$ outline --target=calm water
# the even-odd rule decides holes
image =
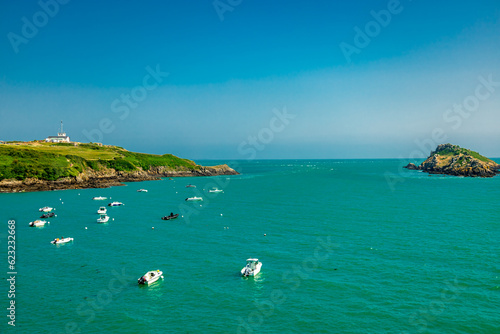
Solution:
[[[233,177],[191,178],[133,183],[114,188],[11,194],[0,194],[2,225],[1,235],[4,262],[2,278],[7,274],[6,251],[7,219],[15,219],[17,235],[16,333],[383,333],[500,333],[500,266],[499,259],[500,219],[500,177],[487,179],[434,176],[400,169],[402,162],[397,160],[268,160],[239,163],[238,169],[244,173]],[[28,223],[39,216],[38,208],[48,205],[56,208],[57,217],[43,228],[29,228]],[[238,274],[248,257],[258,257],[263,263],[262,272],[255,278],[241,278]],[[164,271],[164,280],[147,287],[137,286],[137,278],[153,268]],[[107,224],[96,224],[98,207],[116,199],[126,205],[107,209],[112,220]],[[8,305],[6,280],[2,280],[2,333],[11,331],[5,309]],[[74,243],[54,247],[49,241],[62,236],[74,237]],[[173,221],[163,221],[159,218],[172,212],[185,216]],[[183,199],[201,194],[204,202],[188,203]],[[219,194],[209,194],[204,191],[215,186],[225,191]],[[113,200],[93,201],[93,196],[108,196]],[[138,193],[138,188],[146,188],[150,192]],[[196,185],[196,189],[184,187],[190,183]]]

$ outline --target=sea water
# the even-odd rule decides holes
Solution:
[[[15,298],[7,298],[9,283],[2,279],[2,333],[173,333],[500,333],[500,266],[499,261],[500,213],[500,178],[468,178],[434,175],[402,169],[401,160],[266,160],[262,161],[239,161],[234,166],[242,174],[233,176],[163,179],[104,189],[87,189],[26,193],[0,194],[2,225],[3,276],[8,279],[7,252],[8,220],[16,220],[16,265]],[[257,257],[263,264],[261,273],[255,277],[241,278],[240,272],[247,258]],[[40,217],[39,207],[54,206],[56,215],[44,228],[29,227],[28,223]],[[162,270],[164,279],[147,286],[138,286],[137,279],[148,271]],[[124,206],[108,207],[109,223],[97,224],[97,208],[113,201],[124,202]],[[15,328],[7,324],[9,301],[15,299]],[[58,237],[74,237],[74,242],[55,246],[49,242]],[[170,222],[159,219],[172,212],[184,216]],[[203,202],[185,202],[191,196],[202,196]],[[107,196],[107,201],[91,200],[96,196]],[[214,187],[222,189],[223,193],[208,193]],[[136,192],[143,187],[149,192]],[[197,188],[185,188],[191,183]]]

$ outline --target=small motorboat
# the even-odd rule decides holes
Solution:
[[[107,213],[107,211],[106,207],[102,206],[97,210],[97,212],[98,214],[103,215]]]
[[[50,242],[53,244],[62,244],[70,242],[74,240],[73,238],[69,237],[66,238],[62,237],[61,238],[57,238]]]
[[[39,209],[40,212],[52,212],[50,211],[54,210],[54,208],[46,206]]]
[[[185,201],[203,201],[203,198],[202,197],[198,197],[194,196],[196,197],[190,197],[185,199]]]
[[[41,220],[36,220],[34,221],[29,223],[29,226],[34,227],[39,227],[43,226],[47,223],[51,223],[50,222]]]
[[[144,189],[138,189],[137,192],[148,192],[148,190]]]
[[[96,200],[106,200],[107,198],[108,197],[97,196],[99,197],[94,197],[91,199]]]
[[[196,186],[191,184],[189,184],[185,186],[187,187],[185,188],[196,188]]]
[[[261,270],[262,264],[258,259],[254,258],[249,258],[246,265],[241,271],[242,276],[246,277],[249,276],[253,276],[257,275],[260,271]]]
[[[123,203],[119,202],[111,202],[113,203],[109,203],[108,206],[120,206],[124,205]]]
[[[163,274],[163,272],[159,270],[155,270],[157,271],[150,271],[138,279],[138,283],[141,284],[150,284],[156,281],[160,278],[164,279]]]
[[[209,193],[219,193],[224,191],[222,189],[214,188],[215,189],[211,189],[210,188]]]
[[[43,214],[39,217],[42,218],[51,218],[55,216],[55,213],[53,212],[48,212]]]
[[[171,213],[170,215],[162,217],[161,219],[164,220],[170,220],[178,218],[179,214],[175,214]]]
[[[109,221],[109,216],[108,216],[104,214],[102,215],[97,219],[97,223],[105,223]]]

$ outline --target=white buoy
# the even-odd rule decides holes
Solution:
[[[64,204],[64,202],[61,202],[61,204]]]
[[[84,228],[87,229],[87,227]]]
[[[220,216],[223,216],[223,214],[220,214]]]
[[[114,218],[112,218],[112,221],[114,221]]]

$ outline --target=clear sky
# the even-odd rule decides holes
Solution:
[[[500,157],[500,4],[498,0],[458,1],[405,0],[397,1],[272,1],[268,0],[88,1],[69,0],[14,1],[0,0],[0,140],[33,140],[56,134],[61,119],[68,135],[75,141],[97,141],[147,153],[171,153],[189,159],[346,158],[402,158],[424,156],[439,143],[450,142],[475,150],[490,157]]]

